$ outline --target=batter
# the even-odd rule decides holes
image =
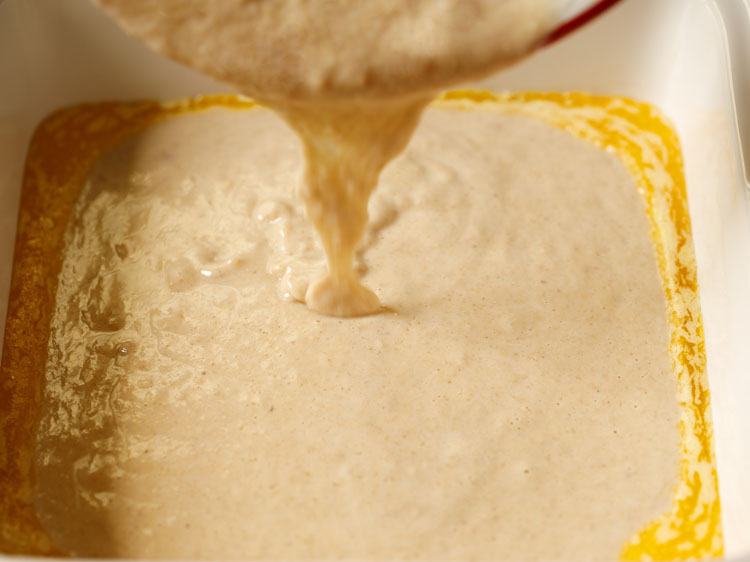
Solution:
[[[615,559],[628,539],[647,522],[669,511],[680,458],[676,385],[667,354],[668,334],[664,298],[642,203],[630,175],[615,156],[529,117],[437,108],[428,110],[408,149],[387,168],[369,205],[371,220],[352,265],[383,302],[382,313],[352,320],[321,316],[277,298],[303,301],[326,256],[293,190],[305,166],[298,137],[272,111],[214,109],[162,121],[104,155],[90,173],[69,229],[51,329],[44,411],[37,436],[35,505],[41,522],[59,550],[77,556],[253,559]]]
[[[367,225],[367,204],[383,167],[405,147],[422,112],[438,88],[482,75],[516,60],[541,42],[557,22],[556,11],[563,3],[550,0],[479,0],[350,2],[346,0],[315,2],[295,0],[258,1],[234,0],[96,0],[130,32],[164,54],[236,86],[241,92],[269,105],[287,120],[303,141],[306,164],[300,191],[308,216],[318,232],[327,257],[327,268],[309,287],[304,299],[311,309],[333,316],[361,316],[380,310],[376,294],[362,285],[352,267],[354,254]]]

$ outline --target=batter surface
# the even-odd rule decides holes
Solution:
[[[643,524],[668,511],[678,471],[679,443],[676,379],[670,369],[665,301],[642,204],[631,177],[615,156],[528,117],[439,109],[429,109],[410,146],[385,171],[369,207],[371,221],[353,265],[387,309],[378,315],[346,320],[316,315],[297,303],[280,304],[277,295],[300,301],[326,260],[294,191],[304,165],[299,140],[273,112],[214,109],[162,121],[104,155],[90,174],[69,230],[51,330],[44,411],[38,433],[35,502],[40,520],[59,549],[73,555],[169,558],[614,559]]]

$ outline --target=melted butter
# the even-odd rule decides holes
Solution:
[[[484,548],[489,548],[493,558],[548,557],[579,559],[582,552],[611,558],[620,550],[622,558],[683,558],[721,554],[719,506],[711,445],[710,415],[700,317],[680,157],[676,138],[656,110],[621,98],[597,98],[583,95],[525,94],[503,98],[484,93],[455,93],[446,95],[442,104],[481,113],[461,126],[479,135],[482,127],[493,127],[482,112],[532,115],[618,154],[633,176],[647,209],[652,239],[657,252],[662,295],[666,295],[669,315],[669,349],[677,387],[681,395],[679,469],[670,477],[670,453],[664,446],[673,431],[668,413],[673,400],[669,365],[660,361],[658,318],[663,296],[649,291],[654,321],[636,330],[657,330],[653,334],[643,333],[644,341],[636,344],[622,327],[624,309],[610,307],[591,328],[597,342],[610,320],[615,317],[621,354],[635,349],[643,362],[644,353],[653,353],[654,367],[620,371],[620,376],[630,373],[619,387],[613,378],[608,389],[600,385],[609,379],[577,379],[556,395],[555,378],[545,373],[543,356],[550,352],[544,345],[532,353],[512,354],[517,336],[528,342],[554,342],[555,331],[546,332],[536,341],[529,330],[542,329],[533,306],[520,306],[521,315],[508,314],[513,298],[493,307],[480,298],[494,293],[491,285],[505,278],[514,279],[507,267],[514,263],[501,254],[478,261],[472,252],[457,252],[443,275],[424,275],[419,267],[410,274],[395,273],[400,282],[388,284],[384,266],[374,268],[365,278],[376,287],[383,287],[398,315],[378,315],[377,320],[386,324],[366,338],[368,350],[359,348],[357,331],[373,329],[364,324],[353,328],[328,322],[318,339],[314,345],[321,355],[306,355],[306,369],[293,368],[256,348],[253,352],[260,373],[267,372],[269,377],[253,375],[250,381],[232,372],[246,361],[224,346],[229,342],[212,342],[218,320],[249,314],[253,307],[239,307],[236,292],[247,286],[247,277],[262,264],[255,288],[244,297],[260,308],[269,289],[264,287],[263,276],[286,257],[290,266],[296,265],[295,254],[301,248],[305,258],[296,270],[313,272],[323,256],[309,233],[289,245],[281,233],[299,231],[304,217],[291,192],[284,200],[275,189],[257,193],[242,205],[258,218],[260,239],[270,241],[265,251],[255,235],[238,241],[238,252],[223,256],[207,239],[198,250],[191,232],[176,237],[174,232],[169,233],[171,256],[157,277],[165,303],[180,297],[183,309],[166,307],[138,321],[140,304],[123,297],[132,289],[145,297],[146,274],[155,263],[131,277],[106,276],[90,278],[89,302],[82,316],[68,313],[81,305],[62,297],[68,290],[74,299],[81,293],[65,281],[78,279],[72,256],[76,245],[68,246],[66,272],[61,278],[53,330],[59,335],[53,337],[53,349],[68,340],[65,363],[53,352],[48,366],[47,403],[36,464],[40,477],[36,504],[47,532],[51,532],[58,547],[69,553],[127,556],[199,556],[205,546],[205,555],[217,556],[216,540],[201,546],[186,526],[195,525],[198,512],[208,514],[228,532],[233,523],[250,520],[240,512],[256,503],[264,509],[255,527],[268,523],[268,531],[289,529],[308,537],[298,544],[308,553],[333,556],[311,537],[325,537],[324,544],[337,545],[345,555],[420,557],[468,557],[471,547],[478,558]],[[420,511],[420,515],[406,511],[408,521],[420,521],[424,533],[429,528],[448,539],[436,542],[438,552],[393,540],[418,529],[392,515],[380,520],[377,512],[359,508],[343,521],[342,534],[308,534],[308,522],[326,522],[320,507],[288,528],[275,518],[296,504],[294,486],[287,491],[292,494],[285,505],[278,483],[265,501],[257,501],[262,487],[251,493],[253,503],[243,499],[248,484],[273,477],[279,467],[293,467],[296,448],[278,452],[278,464],[266,464],[267,472],[253,472],[265,442],[267,456],[274,451],[273,442],[294,444],[299,427],[282,439],[268,422],[293,419],[314,406],[317,400],[323,409],[308,412],[309,420],[326,420],[332,413],[325,406],[343,405],[347,422],[329,426],[327,438],[303,442],[327,444],[334,426],[339,431],[350,429],[347,439],[355,440],[359,419],[370,451],[359,465],[355,455],[342,464],[332,456],[327,473],[316,473],[322,484],[330,475],[332,487],[346,486],[343,495],[334,494],[330,508],[337,512],[358,496],[357,475],[381,475],[374,480],[361,482],[365,490],[375,490],[373,482],[385,481],[404,486],[396,496],[407,497],[416,490],[419,497],[428,498],[439,489],[443,495],[436,505],[456,508],[444,514],[445,528]],[[452,189],[471,154],[477,156],[477,171],[491,165],[492,158],[468,137],[451,128],[450,123],[457,120],[448,115],[443,123],[430,118],[423,141],[426,152],[417,158],[406,155],[401,164],[386,173],[384,198],[377,198],[370,203],[373,227],[364,237],[365,253],[355,259],[363,272],[404,248],[395,232],[408,232],[416,253],[405,257],[419,264],[418,255],[432,247],[446,253],[453,243],[456,248],[484,247],[503,224],[492,211],[492,192],[482,192],[487,199],[473,209],[484,209],[486,214],[472,215],[472,228],[457,231],[451,224],[423,239],[412,229],[403,230],[402,215],[426,229],[435,222],[430,212],[443,217],[448,209],[466,208],[466,197],[482,182],[462,180],[463,190]],[[37,303],[40,299],[32,294],[46,275],[36,273],[55,261],[36,248],[47,248],[51,256],[60,254],[53,241],[61,239],[58,230],[63,227],[89,163],[117,139],[171,114],[223,103],[234,107],[238,102],[218,99],[165,107],[150,103],[134,106],[90,106],[63,112],[43,124],[31,147],[29,166],[36,171],[27,175],[25,190],[53,200],[45,222],[27,222],[21,240],[51,240],[43,246],[35,243],[20,253],[17,271],[30,273],[21,286],[32,293],[20,302]],[[146,197],[157,184],[168,190],[160,205],[183,198],[199,185],[199,216],[218,227],[227,244],[240,230],[227,221],[227,211],[241,199],[220,176],[225,164],[219,161],[212,190],[188,174],[182,181],[164,183],[145,168],[127,178],[134,197]],[[517,263],[555,264],[560,257],[565,266],[555,269],[550,278],[552,293],[539,293],[549,299],[556,287],[575,286],[576,268],[588,267],[585,299],[571,303],[570,314],[580,305],[583,312],[601,297],[591,292],[602,256],[587,264],[580,261],[582,252],[604,232],[613,232],[611,223],[597,235],[582,237],[585,242],[570,256],[533,256],[543,245],[519,246],[517,250],[528,252]],[[146,213],[134,213],[127,223],[121,223],[123,213],[117,213],[109,234],[102,232],[102,251],[87,252],[87,256],[110,256],[112,265],[129,260],[147,260],[137,244],[116,237],[119,228],[138,229],[156,201],[144,199]],[[484,281],[479,287],[469,287],[472,300],[455,304],[474,315],[485,309],[491,314],[483,320],[438,311],[449,304],[441,297],[440,283],[451,283],[457,267]],[[399,345],[411,350],[424,349],[424,341],[417,346],[410,333],[421,333],[419,326],[444,327],[427,334],[439,351],[434,354],[434,365],[427,354],[418,356],[419,369],[406,376],[393,379],[398,392],[390,393],[382,373],[393,373],[403,362],[403,355],[390,353]],[[586,511],[599,503],[590,499],[578,506],[564,475],[580,478],[582,489],[603,500],[607,513],[613,513],[613,506],[632,500],[629,508],[614,510],[622,527],[579,534],[588,527],[581,514],[589,513],[594,522],[608,521],[606,515]],[[464,466],[455,476],[479,468],[479,474],[497,474],[498,481],[482,479],[481,494],[471,501],[449,501],[450,493],[468,493],[472,486],[460,479],[458,488],[429,485],[446,468]],[[327,371],[307,380],[310,363],[323,367],[333,359],[354,369],[384,369],[348,380],[351,385],[371,381],[379,394],[371,395],[366,388],[355,388],[348,394],[340,371],[334,370],[332,379],[321,378],[319,391],[311,393],[309,385]],[[577,465],[574,472],[566,472],[565,461],[569,456],[552,457],[553,463],[544,469],[545,447],[529,447],[527,439],[552,439],[565,451],[576,450],[589,441],[597,446],[580,457],[586,458],[586,465]],[[506,378],[499,394],[492,390],[493,378],[482,378],[482,373],[504,372],[502,356],[492,350],[507,349],[513,362],[522,366],[516,387]],[[519,450],[507,451],[484,472],[481,460],[494,450],[490,436],[507,424],[509,430],[498,443],[511,444],[519,431]],[[519,496],[523,507],[516,509],[512,518],[492,523],[493,501],[485,503],[477,498],[495,498],[500,509],[512,509],[514,493],[524,489],[525,478],[532,478],[532,496]],[[432,472],[421,471],[417,463],[410,469],[402,461],[412,457],[399,451],[398,437],[405,440],[406,451],[417,451],[421,440],[429,447],[424,458],[440,459],[440,463],[428,463]],[[167,156],[160,147],[171,146],[184,136],[178,125],[176,137],[168,136],[144,146],[142,156],[156,162]],[[230,168],[226,173],[232,177],[247,177],[267,168],[269,161],[263,147],[255,144],[255,170]],[[273,181],[278,184],[288,183],[294,150],[285,154],[281,144],[272,149],[282,174]],[[242,528],[222,542],[227,557],[247,556],[247,550],[233,551],[248,547]],[[581,347],[569,344],[569,351],[550,355],[551,372],[564,373],[566,360],[580,360]],[[273,542],[273,532],[253,549],[253,555],[302,555]],[[238,454],[243,477],[229,480],[229,488],[221,486],[226,477],[202,479],[199,458],[211,458],[205,473],[231,475]],[[487,534],[474,526],[468,541],[460,539],[461,522],[475,514],[488,520]],[[310,336],[277,325],[275,329],[289,352]],[[328,336],[341,350],[342,342],[351,341],[351,355],[337,358],[319,349]],[[95,203],[91,186],[77,213],[87,208],[92,217],[107,209],[107,197]],[[362,543],[372,533],[352,534],[351,522],[362,521],[367,529],[380,528],[384,543]],[[179,495],[171,498],[169,490],[176,481],[184,484],[175,488],[176,494],[188,484],[192,490],[205,489],[208,495],[191,494],[191,505],[180,503]],[[211,321],[201,326],[191,314],[191,302],[212,307]],[[607,467],[644,467],[644,474],[617,481]],[[567,438],[547,433],[556,427],[568,427],[567,414],[581,421],[573,426],[580,435]],[[206,357],[219,362],[212,368],[192,352],[196,337],[205,339]],[[350,402],[347,397],[375,396],[373,416],[354,415],[367,411],[364,404]],[[642,249],[633,256],[615,255],[611,258],[627,261],[629,268],[649,254]],[[277,391],[283,387],[293,392],[297,385],[307,400],[296,402]],[[443,141],[458,148],[461,165],[452,165]],[[644,294],[636,293],[634,310],[640,322],[644,313]],[[500,294],[521,297],[523,285],[510,283]],[[564,483],[562,495],[555,496],[552,488],[539,496],[540,486]],[[68,337],[74,325],[92,331],[83,339]],[[572,338],[580,337],[587,323],[573,319]],[[161,335],[155,340],[138,335],[149,324]],[[220,485],[220,513],[213,510],[210,498]],[[508,226],[509,232],[534,232],[529,223]],[[544,421],[557,407],[563,416],[559,422],[548,424]],[[521,533],[524,528],[544,529],[532,541]],[[492,368],[478,370],[475,362],[487,354]],[[197,414],[213,402],[220,408],[211,415]],[[600,403],[607,418],[598,418],[590,404]],[[440,425],[429,413],[433,407],[449,425]],[[227,140],[224,148],[243,144],[242,136]],[[359,550],[346,550],[345,537],[355,540]],[[384,421],[397,420],[396,427],[382,433]],[[432,187],[428,190],[413,189],[420,178]],[[625,230],[633,241],[644,226]],[[224,371],[231,374],[219,386],[215,375]],[[580,215],[589,216],[584,207],[577,207],[578,219],[570,225],[580,224]],[[279,475],[289,485],[297,476],[285,472]],[[510,485],[509,492],[488,492],[492,487]],[[417,374],[433,373],[427,381],[411,380]],[[633,401],[605,403],[613,397],[631,397]],[[499,269],[482,272],[482,264],[496,263]],[[259,115],[252,130],[261,131],[264,118]],[[378,403],[388,407],[388,415],[376,414]],[[643,410],[654,413],[653,420],[635,415]],[[15,307],[9,325],[12,332],[19,310]],[[569,375],[591,372],[589,368],[576,367]],[[607,363],[615,362],[612,348],[606,349]],[[637,381],[643,373],[653,373],[654,380]],[[509,191],[511,197],[524,197],[524,189]],[[440,322],[419,316],[425,314],[440,314]],[[160,436],[148,433],[158,419]],[[568,516],[563,513],[572,513],[571,527],[560,526]],[[212,443],[223,447],[209,452],[202,447]],[[468,397],[467,412],[455,412]],[[420,427],[430,428],[426,434],[409,433]],[[653,478],[661,481],[659,493],[654,493]],[[650,463],[659,458],[666,464],[660,469]],[[586,548],[575,542],[579,536],[586,536]],[[169,506],[166,512],[154,508],[156,502]],[[640,514],[630,511],[634,504],[647,511]],[[637,531],[649,518],[655,520],[641,532]],[[534,398],[534,393],[546,388],[549,394]],[[638,217],[638,207],[630,206],[631,217]],[[160,363],[167,369],[147,374]],[[655,443],[640,437],[645,429]],[[529,134],[521,127],[513,138]],[[198,159],[196,166],[209,166],[210,162]],[[539,505],[528,503],[537,496],[543,501]],[[184,468],[191,465],[196,482]],[[588,204],[583,183],[583,197],[578,202]],[[100,190],[102,196],[122,191]],[[626,489],[619,488],[619,482],[631,482]],[[519,523],[518,534],[514,535],[513,521]],[[212,209],[224,209],[212,219]],[[457,333],[469,339],[455,342]],[[651,508],[645,508],[644,496],[649,498]],[[481,419],[473,419],[471,412],[481,413]],[[622,219],[622,208],[612,216]],[[547,181],[535,174],[535,183]],[[71,376],[58,376],[62,368]],[[225,192],[227,201],[215,198]],[[601,360],[592,360],[594,371]],[[566,238],[562,248],[575,240]],[[335,439],[328,452],[335,453]],[[513,185],[510,176],[502,184]],[[159,240],[150,252],[158,252]],[[251,429],[252,438],[241,435]],[[393,520],[393,528],[381,524]],[[251,442],[250,457],[244,454]],[[534,357],[532,364],[520,360]],[[267,417],[250,421],[261,413]],[[503,201],[503,210],[513,201]],[[653,267],[646,258],[644,268]],[[185,245],[177,252],[174,244]],[[432,544],[419,540],[411,544]],[[635,480],[640,492],[631,487]],[[498,174],[507,167],[494,168]],[[603,239],[605,246],[615,240]],[[201,295],[198,301],[188,294]],[[326,496],[316,495],[317,503]],[[456,464],[461,459],[476,459]],[[531,145],[538,146],[532,135]],[[57,212],[62,220],[54,221]],[[503,413],[514,412],[506,419]]]

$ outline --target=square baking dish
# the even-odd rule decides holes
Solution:
[[[745,406],[750,397],[750,203],[750,0],[626,0],[591,25],[512,68],[471,86],[493,90],[584,91],[596,94],[623,95],[658,105],[673,121],[682,143],[698,270],[715,435],[726,559],[750,562],[750,408]],[[0,0],[0,338],[4,330],[22,172],[28,143],[37,124],[53,110],[74,104],[107,100],[168,99],[225,91],[229,88],[155,54],[127,36],[85,0]]]

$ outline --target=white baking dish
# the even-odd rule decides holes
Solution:
[[[625,95],[657,104],[673,119],[683,144],[705,327],[709,379],[712,393],[718,465],[727,558],[750,562],[750,406],[750,211],[749,167],[743,166],[741,136],[744,132],[746,156],[750,153],[750,0],[626,0],[593,24],[512,69],[481,82],[479,86],[496,90],[581,90],[596,93]],[[0,0],[0,337],[4,327],[19,191],[26,147],[36,124],[55,108],[87,101],[148,98],[172,98],[228,90],[222,85],[156,55],[128,37],[84,0]]]

